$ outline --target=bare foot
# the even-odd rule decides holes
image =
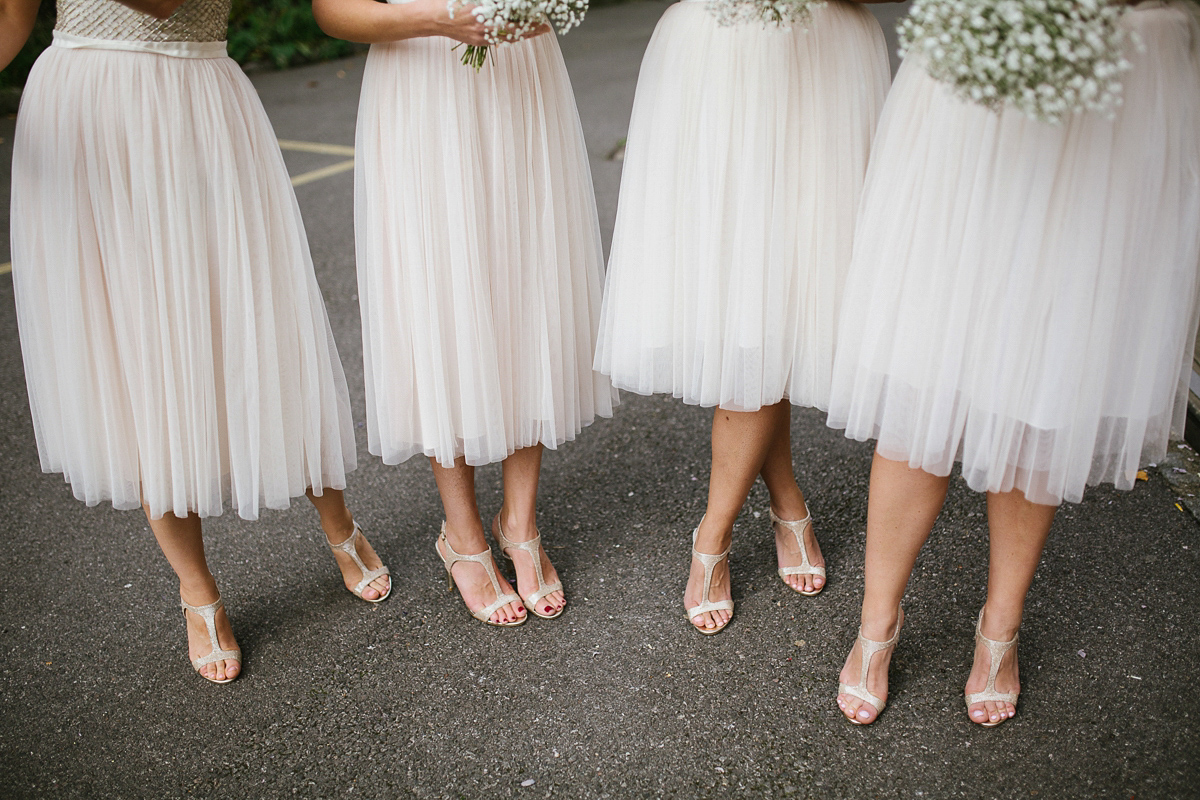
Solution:
[[[333,548],[333,552],[347,589],[353,591],[364,575],[349,554]],[[363,533],[361,532],[355,543],[355,551],[368,570],[374,570],[384,566]],[[390,576],[383,575],[370,582],[362,591],[362,597],[372,602],[386,596],[390,588]],[[352,520],[349,528],[339,531],[334,535],[326,534],[332,544],[342,544],[354,533],[354,526]]]
[[[468,609],[474,612],[484,609],[498,600],[499,596],[494,588],[487,571],[482,564],[458,560],[451,568],[451,575]],[[486,553],[491,562],[499,583],[501,595],[512,593],[512,588],[497,568],[489,546],[483,538],[481,530],[475,536],[467,537],[467,541],[456,541],[451,546],[456,552],[464,554]],[[522,602],[510,602],[498,608],[489,618],[493,624],[510,624],[524,619],[527,613]],[[444,556],[449,555],[444,547],[451,534],[446,528],[446,541],[440,537],[436,545],[439,553]]]
[[[189,659],[195,660],[211,654],[214,650],[205,621],[199,614],[185,610],[189,649]],[[240,672],[241,664],[236,659],[223,659],[201,667],[197,672],[210,680],[220,681],[233,680]],[[219,649],[228,650],[237,650],[238,646],[223,605],[215,614],[215,624]],[[190,605],[199,607],[216,601],[215,590],[212,598],[196,597],[203,602],[192,602],[181,594],[181,598]]]
[[[888,694],[888,673],[891,658],[895,648],[894,644],[875,653],[867,667],[866,691],[886,703]],[[849,720],[864,725],[873,723],[881,710],[869,702],[852,694],[839,693],[837,697],[838,706]],[[860,643],[857,639],[839,676],[839,681],[847,686],[858,686],[861,678],[862,650]],[[882,642],[888,641],[897,634],[903,623],[903,613],[901,610],[894,622],[869,626],[864,622],[863,636],[869,640]]]
[[[985,701],[968,706],[968,715],[973,723],[995,725],[1015,716],[1016,704],[1004,701]],[[986,690],[991,663],[990,653],[986,645],[977,639],[972,670],[965,686],[965,695]],[[1017,647],[1013,646],[1002,656],[995,683],[995,690],[1000,693],[1019,693],[1020,689],[1017,655]],[[1016,630],[990,629],[985,615],[981,629],[984,636],[1000,642],[1011,641],[1016,635]]]
[[[504,551],[512,560],[517,576],[518,592],[523,599],[528,598],[541,589],[531,556],[527,551],[517,548]],[[514,543],[528,542],[540,535],[535,525],[521,525],[513,520],[506,520],[502,528],[504,538]],[[566,605],[565,593],[562,589],[551,592],[538,600],[537,612],[549,616],[557,615]],[[546,585],[552,585],[560,580],[543,547],[539,546],[538,550],[541,564],[542,576]],[[498,513],[492,523],[493,536],[500,540],[497,535],[500,531],[501,519]]]
[[[776,542],[778,563],[780,568],[801,567],[804,561],[792,529],[784,525],[776,523],[774,527]],[[795,591],[810,594],[818,592],[825,586],[825,576],[809,574],[805,575],[796,574],[783,576],[784,581]],[[825,563],[811,521],[804,524],[802,536],[809,558],[810,565],[816,567],[824,567]],[[807,511],[794,519],[803,519],[808,516]],[[776,515],[782,519],[789,519],[780,514]]]
[[[684,596],[685,610],[706,603],[732,599],[729,559],[725,558],[714,566],[708,596],[702,596],[704,589],[705,568],[701,561],[693,556],[691,560],[689,578]],[[731,543],[732,531],[712,531],[706,520],[702,520],[694,548],[701,553],[717,555],[726,551]],[[726,626],[732,617],[732,610],[715,610],[693,615],[691,621],[696,628],[708,632],[714,632]]]

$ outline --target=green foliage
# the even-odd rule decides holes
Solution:
[[[328,37],[319,28],[313,17],[310,1],[299,0],[234,0],[228,41],[229,55],[240,63],[265,63],[280,69],[292,66],[342,57],[355,52],[355,45]]]

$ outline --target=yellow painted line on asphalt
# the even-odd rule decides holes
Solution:
[[[355,156],[355,150],[353,146],[338,145],[290,140],[278,140],[279,147],[283,150],[306,152],[330,155]]]
[[[333,165],[315,170],[296,176],[291,179],[291,183],[295,187],[301,186],[319,180],[353,169],[355,162],[353,158]]]
[[[0,264],[0,275],[10,274],[12,267],[11,262],[7,262],[9,263]]]

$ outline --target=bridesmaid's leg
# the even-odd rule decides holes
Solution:
[[[906,463],[888,460],[875,453],[870,480],[865,563],[865,581],[861,620],[861,633],[867,640],[887,641],[894,635],[900,622],[898,614],[900,602],[918,554],[928,536],[944,502],[950,477],[941,477],[909,467]],[[885,701],[887,694],[887,672],[891,656],[889,650],[880,652],[868,667],[867,690]],[[839,693],[837,703],[847,717],[867,725],[876,718],[879,710],[859,698]],[[859,684],[861,659],[859,646],[856,642],[848,657],[838,680],[852,686]]]
[[[502,463],[504,494],[503,506],[493,523],[493,530],[502,523],[505,537],[512,542],[530,541],[538,535],[536,523],[536,506],[543,446],[539,444],[516,451]],[[523,596],[528,597],[539,588],[533,564],[528,555],[521,551],[513,551],[518,587],[524,587]],[[560,590],[551,593],[539,601],[542,613],[550,614],[566,605],[564,592]],[[540,556],[545,583],[550,584],[558,580],[558,575],[543,547]]]
[[[785,401],[769,408],[774,417],[775,428],[761,473],[770,494],[771,507],[779,518],[790,521],[801,520],[809,514],[804,497],[796,482],[792,460],[790,423],[791,415],[791,403]],[[790,531],[777,526],[776,533],[777,559],[780,567],[799,567],[803,561],[794,536]],[[796,590],[811,592],[824,587],[825,578],[813,575],[788,575],[785,580]],[[805,545],[812,565],[824,567],[825,563],[811,523],[804,531]]]
[[[194,513],[182,519],[169,512],[159,519],[152,518],[146,507],[147,519],[163,553],[179,578],[181,600],[193,606],[202,606],[215,602],[220,596],[205,557],[200,518]],[[213,650],[204,620],[196,614],[188,612],[185,616],[187,624],[190,658],[195,659],[209,654]],[[235,660],[226,659],[201,667],[202,674],[213,680],[232,679],[241,669]],[[223,607],[215,616],[219,644],[222,649],[236,649],[237,644],[228,618]]]
[[[319,513],[323,530],[329,542],[340,545],[354,533],[354,519],[344,502],[344,493],[340,490],[326,488],[321,495],[315,495],[310,488],[306,494]],[[362,579],[363,575],[349,554],[333,549],[333,554],[337,562],[347,588],[352,589]],[[370,571],[384,565],[364,536],[360,536],[355,546],[358,555]],[[375,600],[387,594],[390,584],[390,577],[385,575],[374,580],[363,589],[362,596],[368,600]]]
[[[1042,554],[1057,507],[1030,503],[1019,490],[1005,493],[988,493],[990,548],[988,591],[981,627],[984,636],[997,641],[1009,641],[1016,636],[1022,619],[1024,602]],[[1015,715],[1015,705],[1009,703],[987,702],[973,705],[968,710],[970,720],[978,723],[999,721]],[[985,689],[991,664],[987,647],[977,643],[971,674],[964,690],[969,693]],[[1014,692],[1019,690],[1017,649],[1013,648],[1003,658],[996,680],[997,692]]]
[[[459,459],[452,468],[444,468],[431,458],[431,463],[446,517],[446,538],[451,547],[460,554],[469,555],[490,552],[490,547],[485,537],[476,499],[474,479],[475,469]],[[452,576],[469,609],[482,609],[496,601],[497,597],[487,573],[482,565],[465,562],[459,562],[452,567]],[[490,617],[494,623],[515,622],[527,614],[520,602],[503,605]],[[512,589],[497,567],[496,572],[502,593],[511,593]]]
[[[739,514],[758,475],[762,470],[777,426],[772,406],[752,412],[737,412],[716,408],[712,428],[712,460],[707,507],[695,544],[696,550],[702,553],[717,554],[724,552],[731,542],[733,524]],[[707,600],[715,601],[732,598],[728,560],[716,565],[708,598],[701,598],[704,585],[704,566],[693,558],[684,600],[686,606],[691,607]],[[691,619],[697,628],[717,628],[727,623],[731,615],[727,610],[700,613]]]

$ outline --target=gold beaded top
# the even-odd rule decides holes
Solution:
[[[232,0],[186,0],[168,19],[162,20],[134,10],[114,0],[57,0],[57,20],[55,31],[91,39],[152,42],[218,42],[226,39]]]

